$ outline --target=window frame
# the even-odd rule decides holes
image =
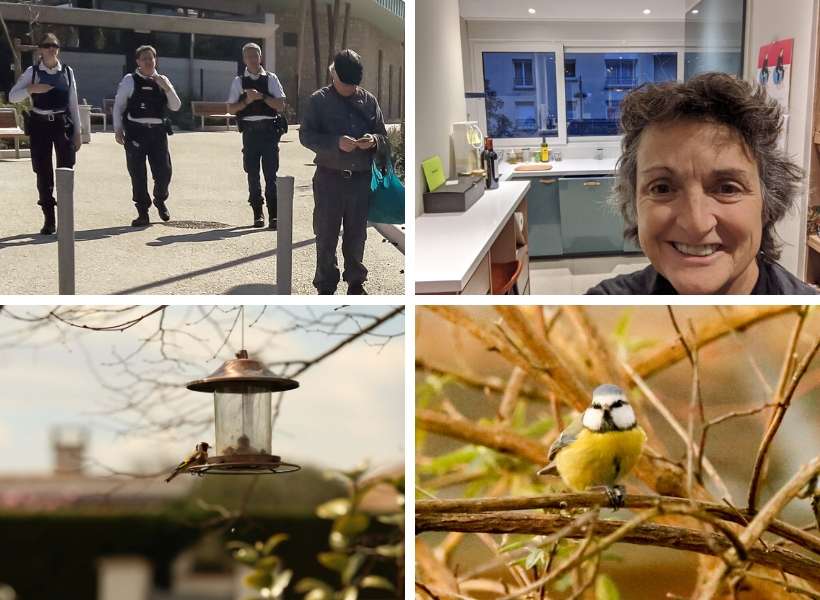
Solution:
[[[676,81],[683,82],[684,54],[684,45],[678,44],[665,46],[657,45],[641,45],[637,42],[626,46],[594,46],[590,45],[580,46],[573,46],[567,45],[563,48],[566,54],[588,54],[611,53],[676,53],[676,67],[677,77]],[[591,142],[595,143],[610,142],[619,142],[622,136],[617,134],[609,136],[567,136],[567,143],[574,143]],[[566,122],[566,114],[563,118]]]
[[[566,115],[564,103],[563,45],[554,43],[533,42],[485,41],[472,41],[472,71],[474,86],[478,92],[485,94],[484,80],[483,57],[483,52],[510,52],[533,53],[551,52],[555,54],[556,66],[556,88],[558,137],[547,137],[548,143],[562,145],[567,143],[566,132]],[[493,138],[495,148],[509,148],[540,145],[541,137],[525,138]],[[480,100],[480,105],[478,123],[481,130],[486,136],[487,132],[486,102],[484,96]],[[534,85],[537,79],[533,71]]]

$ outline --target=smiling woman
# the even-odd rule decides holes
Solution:
[[[626,222],[625,236],[639,243],[652,265],[639,272],[607,280],[587,292],[593,294],[811,294],[817,292],[777,264],[780,253],[775,226],[793,206],[803,172],[776,147],[782,126],[782,115],[778,104],[759,89],[730,75],[709,72],[682,83],[671,82],[641,87],[624,100],[621,123],[624,134],[614,198]]]

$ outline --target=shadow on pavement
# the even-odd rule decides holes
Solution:
[[[243,284],[228,289],[224,294],[231,295],[272,295],[277,293],[277,288],[275,285],[265,284]]]
[[[7,247],[14,247],[28,245],[39,245],[57,242],[57,235],[51,235],[47,236],[34,233],[32,234],[20,234],[4,238],[0,238],[0,250]],[[100,240],[143,229],[127,226],[113,227],[94,229],[75,232],[75,241],[85,241]]]
[[[155,247],[168,245],[176,243],[197,242],[204,242],[215,241],[232,238],[248,234],[269,231],[267,228],[255,228],[251,226],[238,226],[225,229],[215,229],[197,232],[197,233],[162,236],[153,241],[147,242],[146,245]]]
[[[276,253],[276,247],[267,251],[244,257],[183,274],[144,284],[113,293],[118,295],[131,294],[142,292],[147,290],[183,280],[190,279],[210,273],[239,266],[254,261],[266,258],[275,257]],[[293,244],[292,248],[295,249],[301,248],[315,243],[315,238],[311,238]],[[204,294],[210,294],[215,292],[212,290],[207,290],[199,293]],[[235,291],[223,292],[235,294],[240,293]],[[237,288],[229,288],[233,290]]]

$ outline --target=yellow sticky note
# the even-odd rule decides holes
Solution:
[[[440,156],[435,155],[421,163],[429,191],[434,191],[439,187],[444,184],[446,179],[443,170],[442,162]]]

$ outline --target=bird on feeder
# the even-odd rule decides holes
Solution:
[[[205,442],[200,442],[196,447],[195,452],[190,455],[189,457],[182,461],[165,481],[169,482],[173,479],[180,473],[189,469],[190,467],[198,465],[203,465],[207,462],[208,454],[209,444]]]

